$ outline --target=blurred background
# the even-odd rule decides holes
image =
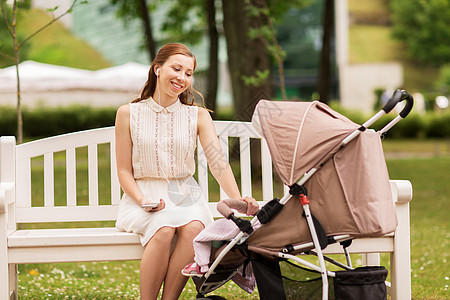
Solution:
[[[391,178],[411,180],[415,196],[411,204],[411,227],[412,299],[450,299],[448,286],[450,274],[448,264],[450,236],[448,219],[450,186],[450,113],[448,97],[450,92],[450,1],[396,0],[56,0],[0,0],[0,135],[16,135],[19,143],[47,136],[93,128],[114,125],[115,114],[118,107],[133,100],[139,93],[147,78],[150,63],[161,46],[169,42],[181,42],[187,45],[197,57],[194,87],[202,93],[214,119],[249,121],[259,99],[302,101],[320,100],[360,124],[386,103],[396,88],[404,89],[414,95],[415,103],[412,114],[389,131],[383,145]],[[94,299],[96,289],[112,299],[120,298],[130,291],[129,284],[138,282],[135,261],[126,265],[102,264],[71,264],[62,266],[32,265],[20,266],[19,284],[24,299],[40,299],[52,292],[79,295],[81,286],[72,287],[73,278],[83,278],[84,299]],[[99,288],[97,276],[106,268],[125,268],[127,273],[110,279]],[[374,129],[380,129],[397,115],[395,111],[378,121]],[[232,288],[230,299],[251,299]],[[67,281],[52,279],[64,271]],[[138,296],[138,286],[134,285],[133,292]],[[387,264],[388,258],[381,258]]]
[[[370,112],[391,95],[394,89],[403,88],[416,95],[415,111],[422,113],[428,110],[444,110],[448,105],[447,95],[450,82],[450,48],[448,44],[450,32],[446,22],[450,17],[448,1],[434,2],[395,0],[306,0],[286,1],[252,0],[240,1],[200,0],[166,0],[140,1],[110,0],[83,1],[78,0],[69,13],[27,41],[19,50],[22,102],[27,107],[64,105],[76,103],[98,106],[117,106],[130,101],[137,95],[146,79],[149,65],[159,47],[168,42],[183,42],[194,52],[198,61],[195,86],[206,97],[207,105],[217,114],[247,121],[257,101],[261,98],[335,102],[348,109]],[[17,37],[19,42],[69,9],[74,0],[25,0],[17,2]],[[16,105],[16,85],[13,44],[5,23],[0,22],[0,105]],[[6,16],[11,15],[11,1],[6,1]]]

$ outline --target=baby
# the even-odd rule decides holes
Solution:
[[[183,275],[191,277],[195,276],[202,277],[209,269],[209,263],[214,257],[217,250],[228,241],[235,237],[241,231],[251,233],[252,229],[249,220],[237,219],[234,215],[233,209],[241,213],[247,213],[247,202],[245,201],[234,199],[226,199],[218,202],[217,209],[226,219],[220,219],[210,224],[195,237],[194,242],[194,252],[195,250],[194,262],[187,265],[182,271]],[[250,214],[254,215],[258,212],[255,211]]]

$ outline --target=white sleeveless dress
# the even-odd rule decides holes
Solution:
[[[116,227],[122,230],[139,234],[142,245],[145,246],[157,230],[162,227],[179,227],[195,220],[202,222],[205,226],[213,221],[206,199],[201,189],[193,177],[195,170],[195,163],[194,156],[197,138],[197,127],[198,107],[185,105],[178,101],[166,108],[162,107],[151,98],[140,102],[130,104],[130,131],[133,145],[132,152],[132,162],[134,178],[144,194],[153,201],[165,200],[165,209],[155,212],[145,212],[130,196],[124,194],[119,204],[119,209]]]

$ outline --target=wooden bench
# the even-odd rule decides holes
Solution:
[[[15,137],[0,137],[0,299],[18,299],[17,264],[124,260],[140,260],[143,250],[137,235],[119,231],[113,227],[121,192],[116,173],[114,143],[114,127],[108,127],[67,134],[16,145]],[[411,299],[409,205],[413,193],[410,181],[391,181],[399,223],[397,231],[392,235],[381,238],[355,240],[349,249],[350,253],[362,253],[366,264],[379,264],[379,253],[390,253],[390,271],[392,282],[390,293],[393,299]],[[254,195],[252,191],[252,174],[263,174],[253,181],[261,182],[262,195],[257,197],[262,203],[280,195],[285,189],[273,180],[272,163],[267,144],[248,122],[214,121],[222,148],[228,160],[231,144],[235,150],[235,141],[239,141],[239,154],[240,184],[242,195]],[[208,171],[203,151],[199,144],[198,153],[197,178],[204,192],[208,196]],[[251,172],[250,144],[253,139],[261,139],[261,162],[261,172]],[[99,181],[99,177],[107,179],[109,193],[99,196],[100,186],[105,180]],[[325,253],[342,253],[342,250],[330,245]],[[20,229],[29,227],[28,223],[46,225],[39,229]],[[73,228],[73,222],[90,222],[80,228]],[[209,203],[214,216],[219,217],[214,202]],[[43,194],[43,204],[35,199],[35,194]],[[109,227],[104,227],[102,221],[109,221]],[[229,137],[235,137],[232,144]],[[220,197],[226,197],[221,190]],[[107,166],[103,165],[107,156]],[[43,173],[40,177],[34,174]]]

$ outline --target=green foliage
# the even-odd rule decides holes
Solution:
[[[16,108],[12,106],[2,106],[4,107],[0,107],[0,136],[13,135],[17,134],[16,133],[16,125],[17,121],[16,112]]]
[[[178,42],[190,44],[195,44],[199,43],[204,35],[206,25],[205,2],[204,0],[178,0],[176,1],[172,1],[167,15],[170,17],[164,19],[162,26],[162,30],[166,35],[165,42]]]
[[[414,109],[407,117],[399,122],[387,132],[387,137],[392,139],[413,138],[450,138],[450,109],[442,112],[435,112],[431,111],[423,115],[415,113]],[[371,115],[340,107],[338,103],[330,103],[330,107],[347,117],[354,122],[358,124],[362,124],[371,117]],[[397,116],[397,113],[392,112],[387,115],[384,115],[370,127],[378,131],[385,126]]]
[[[250,76],[248,76],[242,75],[241,78],[244,82],[246,86],[254,86],[256,87],[261,85],[266,82],[267,79],[270,74],[270,70],[267,69],[263,71],[257,70],[255,71],[254,75]]]
[[[116,108],[112,107],[97,108],[88,106],[72,105],[73,106],[55,107],[41,107],[33,109],[25,108],[23,112],[24,128],[24,136],[29,138],[44,137],[94,128],[114,125]],[[430,112],[424,115],[417,114],[413,112],[406,118],[397,123],[387,134],[387,138],[392,139],[417,138],[450,138],[450,111],[440,112]],[[16,114],[15,107],[9,106],[4,106],[0,108],[0,135],[15,135],[16,131]],[[342,108],[335,103],[330,103],[331,107],[351,120],[358,124],[364,123],[371,115],[352,110]],[[379,130],[395,118],[397,114],[391,113],[380,118],[371,128]],[[229,119],[230,114],[226,114],[218,119]]]
[[[450,47],[447,46],[450,39],[450,28],[447,21],[450,20],[450,1],[434,0],[427,1],[419,0],[393,0],[391,3],[393,23],[393,33],[395,37],[406,43],[410,55],[420,61],[436,66],[450,62]]]
[[[427,137],[436,138],[450,138],[450,113],[448,112],[444,114],[438,114],[428,120],[428,125],[426,128],[426,135]]]
[[[168,10],[166,14],[168,17],[164,18],[160,28],[165,35],[165,36],[161,42],[164,43],[173,41],[191,44],[195,44],[199,42],[203,36],[205,25],[204,1],[200,0],[179,0],[175,1],[169,1]],[[114,6],[118,8],[117,15],[126,25],[132,20],[140,18],[140,8],[139,1],[119,0],[110,0],[110,3]],[[151,1],[147,4],[149,13],[152,13],[156,8],[162,4],[167,5],[167,1],[157,0],[159,1]]]
[[[33,109],[24,108],[23,112],[24,136],[28,138],[46,137],[66,133],[114,125],[116,108],[112,107],[94,108],[89,106],[74,105],[63,107],[41,107]],[[15,108],[9,107],[0,107],[0,135],[15,135],[16,131],[16,115]]]
[[[10,66],[14,64],[14,47],[13,40],[4,19],[2,10],[0,8],[0,68]],[[22,59],[27,59],[28,57],[29,48],[28,45],[23,45],[20,50],[20,54]],[[12,11],[9,5],[5,5],[5,11],[7,18],[8,22],[11,27],[12,17]],[[19,10],[16,17],[19,24],[26,17],[27,11]],[[17,36],[19,40],[23,40],[26,37],[21,32],[17,32]],[[27,4],[21,1],[19,7]]]
[[[440,70],[440,76],[437,83],[437,89],[445,93],[450,93],[450,64],[445,64],[447,65],[442,66]]]

